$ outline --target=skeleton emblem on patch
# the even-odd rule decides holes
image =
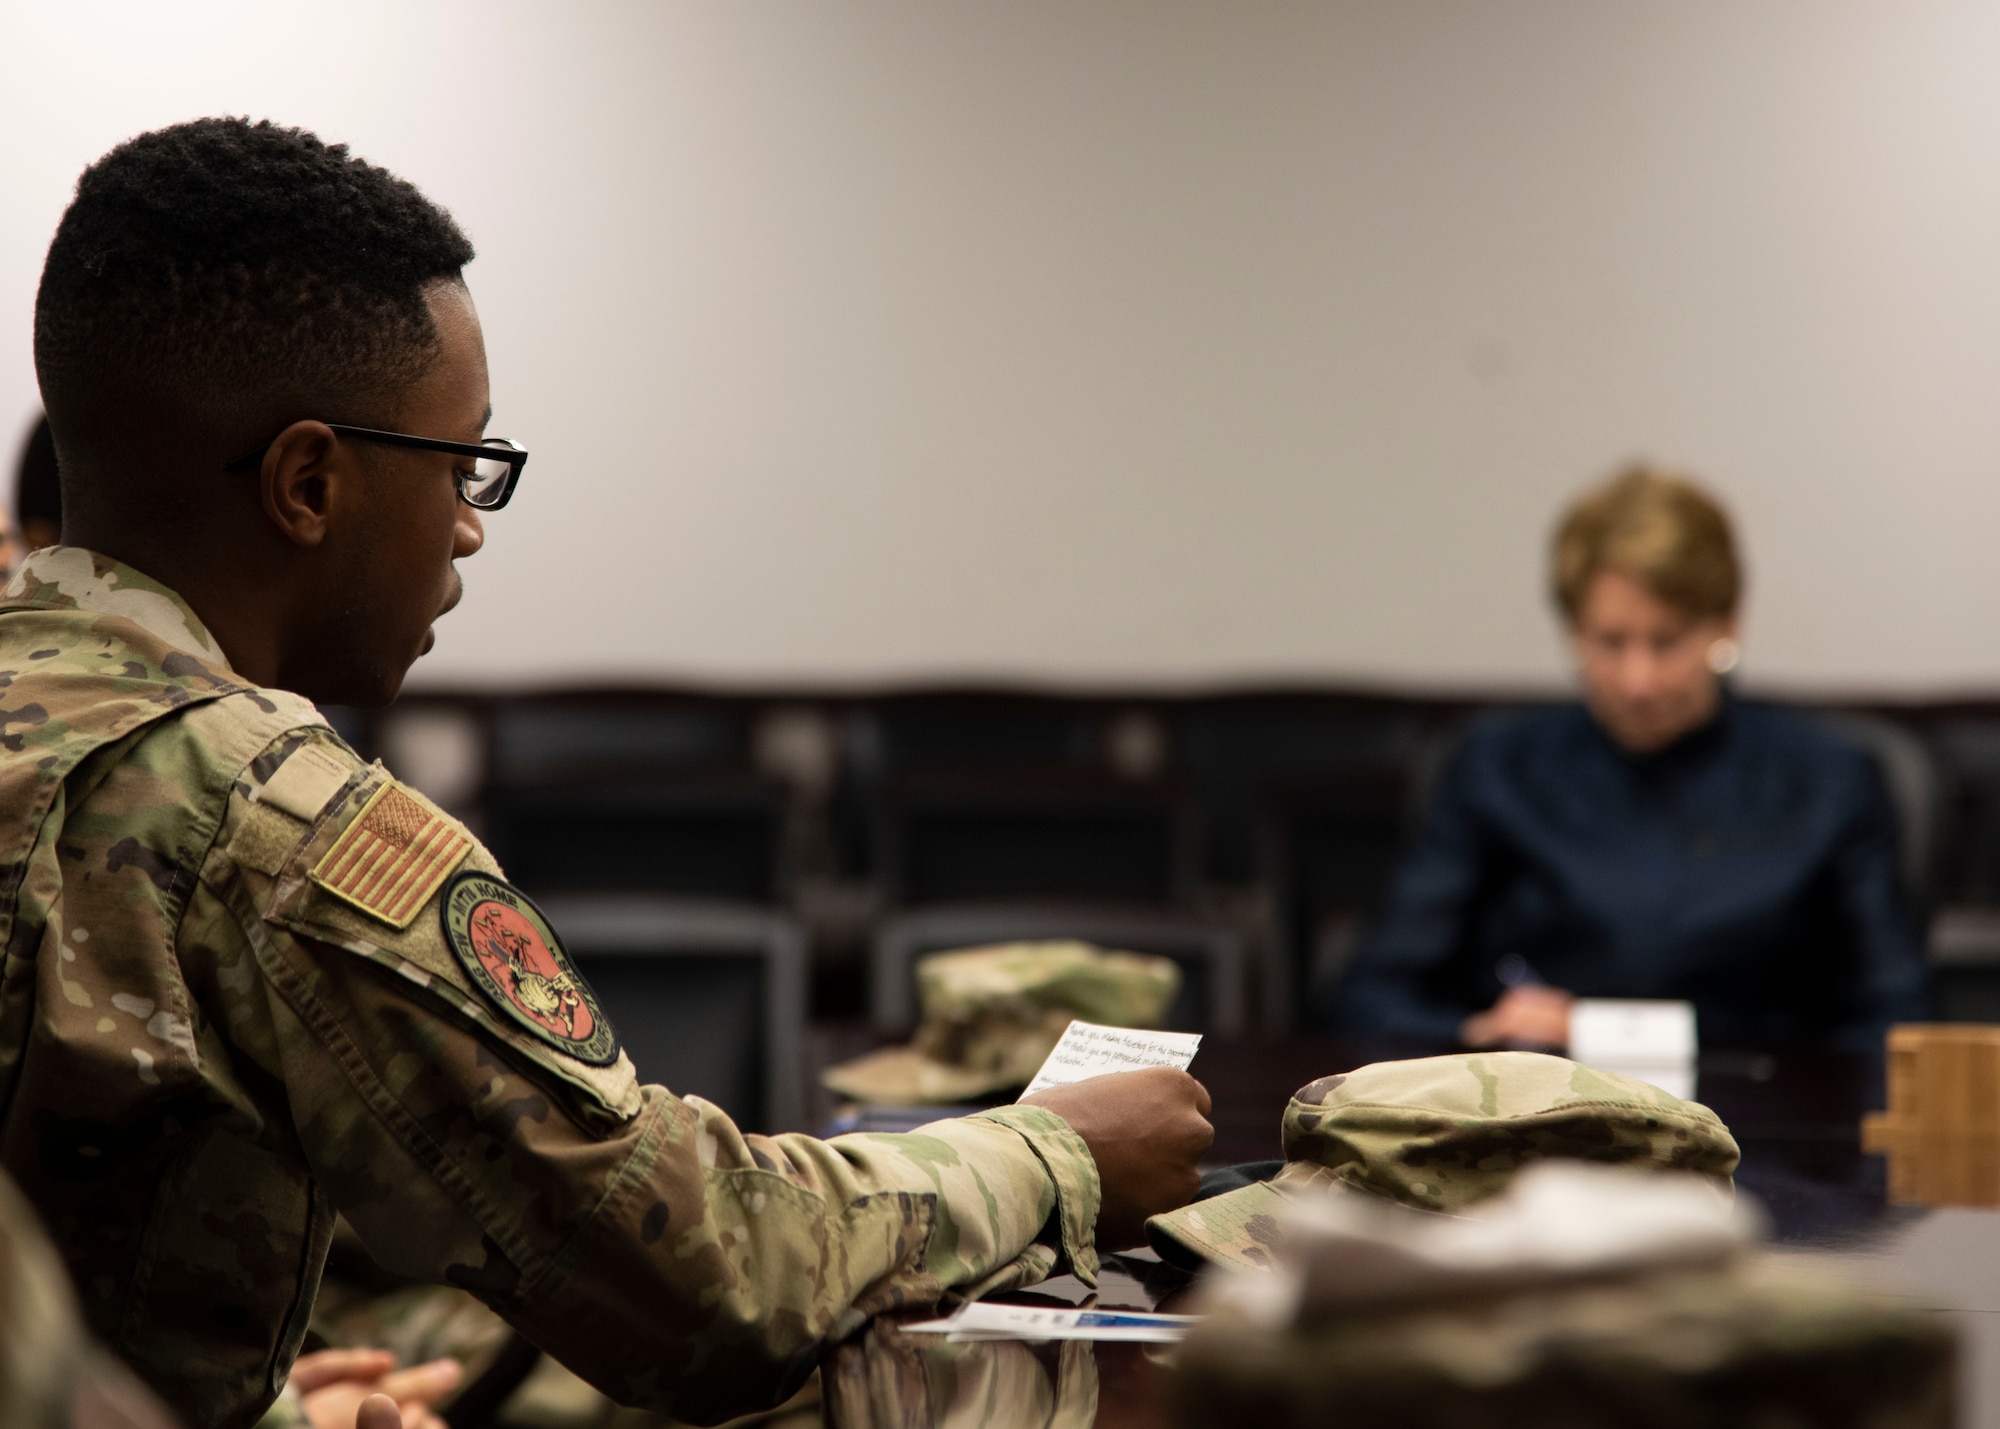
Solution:
[[[569,974],[555,965],[546,946],[518,911],[496,902],[483,902],[470,917],[472,943],[478,956],[515,1005],[546,1027],[569,1041],[587,1041],[595,1023]]]
[[[579,1060],[605,1065],[616,1058],[618,1045],[589,987],[577,973],[546,920],[522,892],[489,875],[465,872],[454,879],[440,905],[446,938],[481,990],[516,1022]]]

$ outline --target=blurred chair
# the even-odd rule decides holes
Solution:
[[[599,1000],[643,1082],[663,1084],[678,1094],[697,1094],[723,1108],[748,1131],[804,1130],[807,1120],[802,1052],[805,1030],[805,945],[798,923],[784,914],[731,905],[637,895],[559,894],[537,900]]]
[[[1880,716],[1841,712],[1822,716],[1828,727],[1868,750],[1876,758],[1897,816],[1903,874],[1911,905],[1925,927],[1934,1015],[1946,1022],[2000,1022],[2000,909],[1949,901],[1953,883],[1940,855],[1947,832],[1949,802],[1939,757],[1930,744],[1903,723]],[[1974,843],[1977,831],[1969,828],[1960,837]]]
[[[1410,711],[1386,711],[1372,734],[1364,724],[1349,730],[1356,736],[1342,749],[1324,754],[1317,769],[1266,785],[1260,803],[1257,844],[1262,878],[1275,911],[1277,934],[1268,941],[1263,972],[1265,1025],[1275,1030],[1292,1030],[1309,991],[1337,985],[1351,968],[1369,924],[1385,903],[1399,862],[1463,733],[1466,721],[1458,707],[1439,707],[1420,720]]]
[[[882,1027],[908,1027],[916,1021],[915,961],[926,953],[1014,941],[1078,939],[1110,949],[1155,954],[1173,959],[1181,968],[1184,983],[1166,1021],[1167,1028],[1238,1036],[1247,1031],[1244,946],[1241,932],[1227,923],[1174,908],[1096,904],[1067,905],[1058,900],[986,904],[946,904],[893,913],[880,926],[873,947],[871,973],[873,1022]]]
[[[1946,839],[1937,870],[1940,903],[2000,907],[2000,711],[1954,710],[1930,723],[1927,731],[1943,772]]]
[[[1170,772],[1169,731],[1149,709],[1131,704],[1008,696],[926,696],[873,703],[850,723],[850,776],[869,829],[873,868],[892,909],[878,925],[871,960],[871,1013],[880,1027],[907,1027],[914,1019],[913,961],[921,953],[986,943],[1071,938],[1176,958],[1186,975],[1176,1026],[1236,1032],[1244,1026],[1244,941],[1239,929],[1199,904],[1198,813],[1186,787]]]
[[[1929,726],[1943,772],[1946,840],[1936,868],[1937,907],[1930,925],[1930,952],[1935,1010],[1941,1021],[2000,1022],[2000,714],[1959,708]]]
[[[1960,905],[1940,909],[1930,924],[1928,952],[1932,978],[1933,1007],[1937,1020],[1951,1022],[2000,1023],[2000,909]]]
[[[1264,974],[1267,1025],[1291,1029],[1308,988],[1334,984],[1346,974],[1366,925],[1382,907],[1409,834],[1414,769],[1403,767],[1353,769],[1343,778],[1323,778],[1272,795],[1267,805],[1261,836],[1263,860],[1281,931],[1273,940]]]
[[[754,772],[749,761],[750,720],[745,705],[723,701],[606,700],[521,701],[500,705],[492,712],[488,783],[483,801],[486,839],[512,879],[536,896],[559,892],[642,892],[776,904],[789,893],[793,821],[789,788]]]
[[[849,757],[858,778],[872,784],[915,770],[1089,767],[1105,763],[1104,708],[1093,701],[987,693],[915,695],[875,700],[857,710],[848,728]]]
[[[977,771],[912,774],[895,780],[878,794],[874,824],[880,879],[890,900],[905,905],[951,900],[1021,897],[1100,898],[1163,902],[1187,894],[1195,879],[1195,821],[1191,803],[1177,790],[1157,785],[1137,785],[1081,770]]]
[[[490,777],[503,784],[542,784],[576,779],[653,778],[749,768],[750,725],[743,708],[734,701],[675,699],[608,695],[597,697],[520,698],[497,704],[491,715]]]
[[[1184,788],[1165,776],[1166,736],[1156,719],[1132,707],[1050,698],[990,695],[933,695],[875,702],[856,711],[848,723],[849,781],[868,828],[872,869],[891,902],[906,905],[948,900],[1040,897],[1166,901],[1185,895],[1196,876],[1196,811]]]
[[[1269,879],[1268,822],[1270,807],[1293,791],[1328,787],[1373,771],[1406,769],[1432,741],[1439,726],[1462,717],[1462,704],[1376,697],[1296,694],[1211,697],[1187,701],[1172,712],[1171,721],[1177,764],[1197,797],[1202,817],[1200,837],[1208,880],[1238,884]]]
[[[1847,711],[1823,712],[1819,717],[1824,726],[1868,752],[1876,761],[1897,820],[1900,858],[1906,894],[1920,915],[1927,910],[1934,896],[1939,848],[1942,840],[1945,806],[1937,759],[1923,738],[1907,726],[1884,716]]]
[[[787,849],[788,793],[782,785],[747,777],[698,781],[655,781],[540,787],[490,787],[485,801],[487,841],[511,879],[537,897],[556,892],[647,892],[775,904],[783,899],[788,885]]]
[[[750,1130],[793,1130],[807,1125],[801,1049],[805,1025],[805,941],[797,921],[777,908],[788,893],[791,804],[787,787],[752,770],[748,702],[607,695],[507,700],[492,706],[483,809],[485,839],[511,878],[538,900],[593,988],[643,1080],[713,1101]]]

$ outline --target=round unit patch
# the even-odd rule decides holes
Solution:
[[[463,872],[452,880],[439,904],[445,939],[480,989],[521,1026],[566,1054],[593,1065],[608,1065],[617,1059],[619,1042],[586,982],[578,974],[544,916],[523,893],[501,880],[483,873]]]

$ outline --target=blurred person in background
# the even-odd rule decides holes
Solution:
[[[1582,702],[1493,715],[1473,727],[1451,761],[1381,917],[1343,985],[1319,990],[1320,1012],[1348,1033],[1465,1045],[1567,1047],[1571,1006],[1576,996],[1689,1000],[1704,1044],[1754,1047],[1813,1046],[1879,1051],[1887,1024],[1925,1016],[1926,970],[1899,863],[1896,820],[1873,757],[1806,714],[1738,698],[1722,678],[1737,664],[1741,569],[1727,516],[1703,490],[1679,477],[1636,467],[1584,496],[1566,513],[1553,543],[1553,587],[1582,683]]]

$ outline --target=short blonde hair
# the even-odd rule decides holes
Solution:
[[[1573,624],[1579,617],[1587,589],[1598,572],[1609,570],[1628,576],[1666,604],[1695,619],[1723,619],[1735,614],[1741,593],[1742,573],[1728,517],[1712,497],[1683,476],[1640,465],[1628,468],[1603,485],[1583,495],[1565,513],[1552,546],[1553,597]]]

